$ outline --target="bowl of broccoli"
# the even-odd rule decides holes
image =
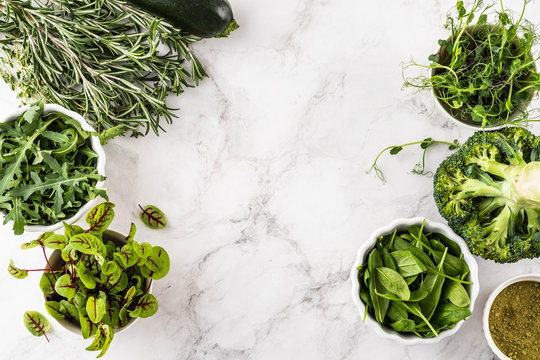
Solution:
[[[508,127],[491,131],[478,131],[471,136],[458,151],[451,155],[439,165],[434,178],[434,199],[441,215],[447,220],[450,227],[465,240],[473,254],[501,263],[513,263],[525,258],[540,257],[540,138],[522,127]]]

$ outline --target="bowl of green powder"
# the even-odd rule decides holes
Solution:
[[[538,308],[540,301],[540,274],[525,274],[510,278],[498,286],[491,294],[486,303],[483,319],[483,328],[486,339],[493,352],[501,359],[508,360],[540,360],[540,315]]]

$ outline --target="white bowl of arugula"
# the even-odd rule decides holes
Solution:
[[[84,119],[81,115],[57,105],[38,102],[21,108],[0,120],[0,158],[4,161],[0,162],[0,211],[4,216],[4,224],[10,224],[15,234],[20,234],[25,231],[36,232],[46,232],[58,230],[64,222],[70,224],[75,222],[98,202],[100,196],[106,198],[104,186],[105,172],[105,154],[95,131]]]
[[[446,225],[418,217],[407,219],[398,219],[387,225],[374,231],[369,238],[359,249],[355,263],[351,270],[352,292],[353,300],[366,324],[372,327],[378,335],[406,345],[431,344],[456,333],[466,319],[471,315],[479,290],[477,265],[465,242]]]

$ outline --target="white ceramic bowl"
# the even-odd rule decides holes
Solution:
[[[63,226],[62,223],[64,221],[69,224],[72,224],[78,220],[82,215],[87,213],[87,212],[101,201],[99,196],[85,203],[74,216],[63,220],[54,224],[48,225],[26,225],[24,229],[29,232],[51,232],[57,230]],[[53,104],[45,104],[43,113],[57,112],[62,113],[72,118],[81,124],[82,129],[91,132],[95,131],[80,114],[78,114],[59,105]],[[105,166],[106,160],[105,153],[97,135],[90,138],[92,149],[97,153],[97,162],[96,167],[99,174],[105,177]],[[28,109],[30,105],[28,105],[18,109],[4,118],[0,120],[0,122],[6,122],[13,121]],[[98,181],[95,188],[104,188],[104,181]],[[13,222],[12,220],[5,225],[12,226]]]
[[[118,246],[123,246],[126,242],[126,236],[123,235],[115,231],[110,230],[106,230],[103,235],[106,240],[111,240]],[[81,327],[78,325],[68,320],[64,319],[57,319],[53,318],[61,327],[76,335],[81,336]],[[55,250],[49,258],[49,262],[53,268],[60,266],[57,264],[65,264],[61,258],[61,250]],[[119,333],[134,325],[140,318],[138,317],[136,318],[131,318],[125,326],[121,328],[114,329],[114,335]],[[153,282],[150,282],[147,293],[151,295],[153,287]],[[47,296],[43,295],[46,302],[47,300]],[[146,287],[148,283],[146,280]],[[48,268],[47,264],[45,267]]]
[[[496,354],[499,359],[504,360],[512,360],[502,352],[497,346],[491,336],[489,329],[489,313],[492,305],[495,299],[501,291],[510,285],[518,282],[525,281],[535,281],[540,283],[540,274],[524,274],[509,278],[498,286],[490,295],[485,305],[483,316],[483,328],[485,337],[492,351]]]
[[[369,252],[373,249],[378,238],[385,235],[393,233],[396,228],[398,231],[407,231],[408,226],[415,225],[420,226],[424,220],[421,216],[414,218],[403,218],[395,220],[389,224],[374,231],[366,241],[361,246],[358,251],[356,260],[351,270],[352,292],[353,300],[363,318],[365,311],[365,305],[359,296],[360,286],[357,276],[358,272],[357,268],[367,261]],[[440,233],[456,243],[460,248],[463,254],[463,258],[470,270],[469,279],[472,283],[468,288],[471,300],[469,310],[473,311],[475,301],[479,292],[478,273],[478,267],[476,261],[470,252],[464,240],[457,235],[446,225],[425,219],[424,228],[427,232]],[[433,344],[456,333],[459,329],[465,320],[458,322],[453,329],[442,331],[437,337],[429,338],[420,338],[414,334],[407,334],[399,333],[390,328],[383,328],[369,313],[366,318],[365,324],[370,327],[380,336],[397,342],[406,345]]]

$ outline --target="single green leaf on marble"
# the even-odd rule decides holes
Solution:
[[[28,271],[20,269],[14,266],[13,260],[11,258],[10,263],[8,266],[8,270],[9,274],[18,279],[22,279],[28,276]]]
[[[51,249],[63,249],[68,243],[68,239],[65,235],[57,234],[53,234],[53,235],[46,238],[43,242],[44,246]]]
[[[76,287],[73,283],[69,274],[64,274],[58,278],[55,284],[55,291],[60,295],[70,300],[75,296],[76,292]]]
[[[91,234],[87,233],[81,233],[74,236],[70,238],[69,243],[72,247],[74,249],[84,254],[95,255],[99,254],[99,250],[100,246],[99,247],[100,240],[95,236]]]
[[[165,215],[160,209],[153,205],[148,205],[143,208],[140,204],[139,207],[142,211],[139,215],[142,222],[148,227],[152,229],[160,229],[166,227],[167,221]]]
[[[54,318],[60,320],[65,318],[67,311],[65,307],[60,303],[55,301],[48,301],[45,303],[45,307],[48,313]]]
[[[94,323],[99,323],[105,313],[106,309],[106,302],[101,298],[96,299],[92,296],[87,299],[86,308],[87,314],[90,320]]]
[[[90,227],[88,230],[88,233],[96,234],[100,234],[108,228],[112,221],[114,217],[114,204],[110,202],[103,202],[90,210],[86,217],[86,221]]]
[[[32,335],[37,336],[45,336],[48,342],[49,340],[45,333],[50,330],[50,324],[46,317],[40,313],[35,311],[26,311],[24,314],[24,323],[26,327]]]

